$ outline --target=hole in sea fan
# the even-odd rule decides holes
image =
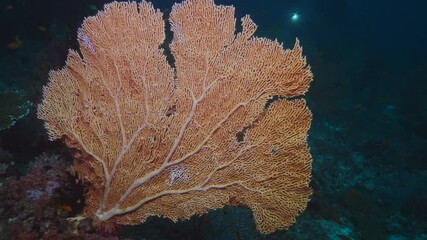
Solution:
[[[172,105],[174,106],[169,107],[168,111],[166,112],[166,116],[168,116],[168,117],[172,115],[176,112],[176,105]]]
[[[248,128],[249,130],[249,126],[244,127],[241,131],[240,131],[236,133],[236,138],[237,142],[242,142],[244,139],[245,135],[247,131]]]
[[[272,155],[276,154],[279,149],[275,146],[274,145],[271,149],[271,153]]]

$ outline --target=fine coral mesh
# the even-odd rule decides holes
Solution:
[[[174,67],[170,66],[161,47],[165,40],[165,24],[162,13],[147,2],[115,2],[108,4],[95,16],[86,18],[78,32],[79,52],[70,50],[64,69],[50,71],[48,84],[44,89],[44,98],[38,109],[38,117],[44,121],[51,140],[62,139],[75,151],[74,169],[87,184],[85,215],[124,224],[138,224],[150,216],[164,216],[173,220],[186,219],[226,205],[241,205],[251,208],[259,232],[266,233],[287,228],[294,223],[297,215],[305,209],[310,195],[311,157],[306,139],[312,116],[301,96],[307,91],[313,77],[297,39],[293,49],[284,49],[281,43],[265,38],[254,37],[257,26],[247,15],[241,19],[242,32],[235,34],[236,24],[233,6],[216,6],[212,0],[188,0],[173,6],[169,21],[173,35],[170,50],[174,60]],[[273,96],[280,96],[279,100],[274,101],[266,107]]]

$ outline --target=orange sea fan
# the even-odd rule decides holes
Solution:
[[[292,50],[286,50],[276,41],[252,36],[257,28],[248,15],[242,18],[242,32],[235,34],[236,24],[233,6],[217,6],[210,0],[188,0],[173,6],[169,21],[174,36],[170,47],[174,62],[172,67],[164,53],[165,27],[162,13],[147,2],[115,2],[108,4],[96,16],[87,18],[78,33],[80,52],[70,50],[65,68],[50,72],[48,85],[44,89],[44,98],[38,109],[38,117],[44,121],[51,140],[62,139],[75,151],[74,169],[87,184],[85,215],[105,220],[109,219],[122,224],[136,224],[151,216],[164,216],[176,221],[228,205],[243,205],[251,208],[259,231],[269,233],[289,227],[299,213],[305,209],[310,194],[311,158],[306,140],[311,121],[311,114],[303,98],[293,99],[306,92],[313,77],[297,40]],[[266,108],[266,103],[273,95],[281,97]]]

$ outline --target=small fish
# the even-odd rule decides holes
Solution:
[[[64,210],[64,211],[69,213],[72,212],[72,207],[69,205],[62,204],[58,206],[58,208]]]
[[[13,5],[9,5],[11,4],[7,5],[4,9],[6,10],[10,10],[13,9]]]
[[[18,49],[22,47],[22,42],[19,38],[18,35],[16,35],[15,40],[11,42],[10,42],[5,46],[8,48],[13,50]]]

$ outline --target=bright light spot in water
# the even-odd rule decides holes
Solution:
[[[296,13],[291,13],[290,21],[291,20],[293,22],[297,22],[299,20],[300,16],[299,14],[295,12]]]

